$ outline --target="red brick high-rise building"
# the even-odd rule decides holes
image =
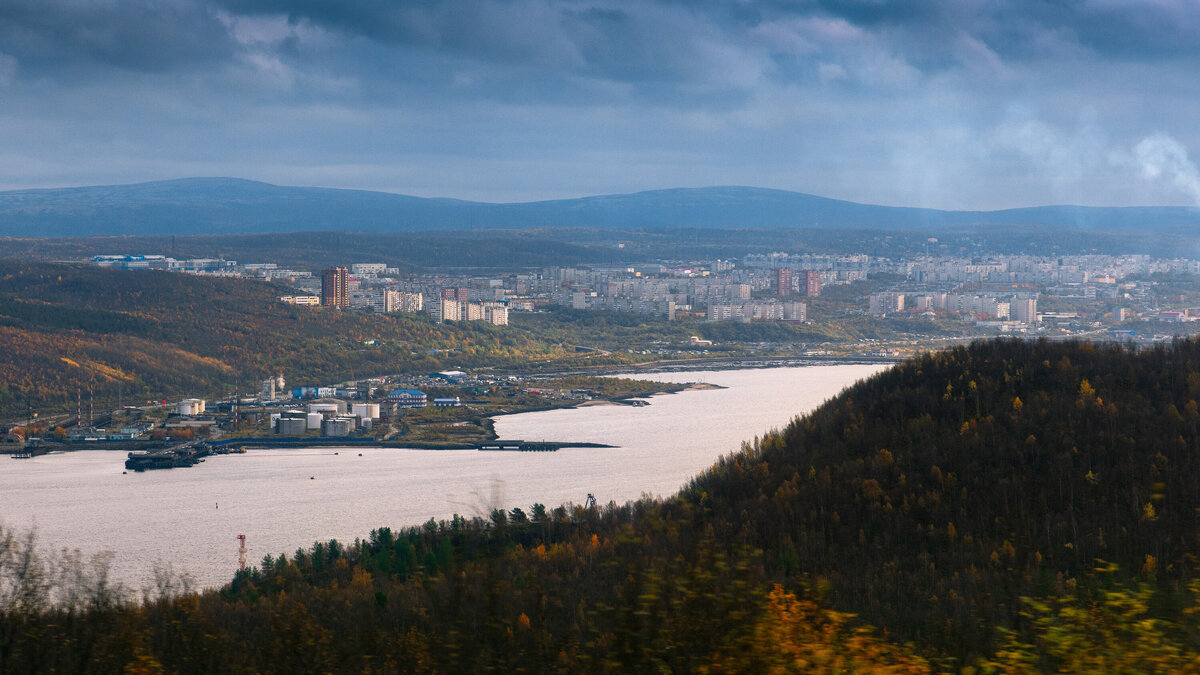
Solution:
[[[441,298],[446,299],[453,300],[464,303],[469,301],[469,289],[462,287],[454,287],[450,288],[443,288],[441,291]]]
[[[813,270],[803,271],[804,279],[803,277],[805,292],[808,297],[816,297],[820,296],[821,290],[821,272]]]
[[[322,285],[321,304],[326,307],[349,308],[348,294],[348,269],[344,267],[334,267],[322,271]]]
[[[793,270],[789,268],[776,268],[776,291],[778,296],[783,297],[791,294],[792,286],[792,276]]]

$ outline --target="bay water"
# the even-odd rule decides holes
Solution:
[[[636,378],[723,386],[651,397],[647,406],[594,405],[497,417],[495,430],[500,438],[605,443],[613,448],[569,448],[549,453],[409,450],[388,448],[334,448],[251,450],[241,455],[215,456],[192,468],[123,473],[124,451],[86,451],[55,453],[30,459],[0,458],[0,524],[19,533],[33,528],[40,547],[77,549],[87,556],[109,551],[112,578],[135,590],[151,587],[155,566],[187,574],[202,588],[227,584],[238,567],[238,534],[246,534],[249,563],[333,538],[348,543],[383,525],[394,529],[457,515],[486,517],[492,509],[581,503],[592,493],[601,504],[672,494],[721,456],[739,449],[741,443],[812,409],[847,386],[886,367],[882,365],[815,365],[811,366],[639,374]]]

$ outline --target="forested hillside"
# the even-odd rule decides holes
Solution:
[[[205,232],[236,233],[354,229],[368,231],[407,231],[542,227],[661,228],[823,227],[828,229],[859,228],[891,230],[1004,227],[1032,225],[1053,229],[1063,227],[1160,233],[1193,228],[1200,219],[1200,211],[1192,207],[1105,207],[1051,206],[991,211],[956,211],[863,204],[783,190],[733,186],[670,189],[525,203],[489,203],[425,198],[371,191],[283,186],[232,178],[191,178],[135,184],[0,192],[0,235],[24,235],[32,231],[51,236],[106,234],[162,235]]]
[[[686,227],[656,229],[567,227],[561,224],[551,227],[457,231],[401,232],[330,231],[247,234],[211,234],[82,236],[42,238],[0,236],[0,257],[29,261],[84,260],[92,256],[117,253],[160,254],[178,258],[223,258],[244,262],[270,262],[299,269],[317,269],[351,261],[386,263],[404,270],[447,268],[516,271],[557,266],[631,264],[669,260],[713,260],[786,250],[794,253],[839,254],[852,251],[887,257],[927,254],[931,234],[952,254],[971,256],[1004,253],[1040,255],[1144,253],[1172,258],[1196,249],[1189,229],[1147,237],[1143,233],[1115,232],[1064,226],[1056,228],[1031,225],[1011,225],[1000,228],[953,227],[916,230],[790,228],[786,229],[706,229]]]
[[[1200,342],[1189,341],[1140,352],[1114,345],[999,341],[923,356],[862,382],[786,428],[747,443],[669,499],[593,508],[536,505],[398,531],[382,527],[353,543],[326,542],[262,561],[220,591],[120,603],[89,573],[67,583],[32,584],[19,540],[2,549],[6,594],[0,597],[0,671],[117,671],[129,665],[175,672],[710,672],[959,672],[967,666],[983,672],[1197,672],[1200,668],[1200,522]]]
[[[73,408],[78,388],[94,387],[98,400],[114,403],[121,394],[125,401],[232,393],[235,387],[254,390],[258,380],[281,372],[294,384],[315,384],[401,372],[428,372],[446,366],[504,365],[541,359],[571,365],[581,358],[560,347],[479,322],[436,325],[417,315],[386,315],[283,305],[278,298],[295,290],[251,280],[204,277],[156,271],[114,271],[86,265],[57,265],[0,260],[0,379],[0,417],[25,409],[26,399],[36,409]]]

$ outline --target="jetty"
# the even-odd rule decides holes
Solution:
[[[50,451],[46,445],[36,444],[27,444],[21,447],[12,449],[9,453],[12,458],[17,459],[27,459],[46,454]]]
[[[125,463],[125,469],[139,472],[152,469],[166,469],[193,466],[203,461],[211,452],[206,444],[197,442],[189,442],[181,445],[159,450],[141,451],[130,452]]]
[[[194,466],[210,455],[244,453],[247,447],[256,448],[305,448],[320,447],[343,448],[363,448],[367,447],[406,449],[502,451],[525,452],[554,452],[563,448],[609,448],[614,446],[598,443],[576,442],[534,441],[503,439],[473,443],[418,443],[399,441],[379,441],[374,439],[265,437],[261,438],[240,438],[214,442],[192,441],[167,448],[130,452],[125,463],[125,469],[140,472],[156,469],[168,469]]]
[[[532,452],[554,452],[567,444],[554,442],[535,442],[520,440],[499,440],[499,439],[478,444],[477,449],[481,451],[509,451]]]
[[[248,448],[255,449],[278,448],[315,448],[319,447],[342,448],[380,448],[426,450],[461,450],[550,452],[565,448],[609,448],[614,446],[599,443],[577,442],[508,440],[504,439],[495,440],[459,442],[415,441],[402,439],[382,440],[367,438],[343,437],[301,437],[266,436],[233,438],[208,442],[213,454],[220,454],[223,448],[230,448],[235,452]]]

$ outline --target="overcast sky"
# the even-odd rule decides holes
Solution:
[[[870,203],[972,210],[1063,203],[1106,205],[1200,204],[1200,3],[1193,0],[963,0],[886,2],[625,0],[0,0],[0,189],[124,183],[192,176],[235,176],[283,184],[358,188],[489,201],[519,201],[675,187],[746,185],[787,189]]]

